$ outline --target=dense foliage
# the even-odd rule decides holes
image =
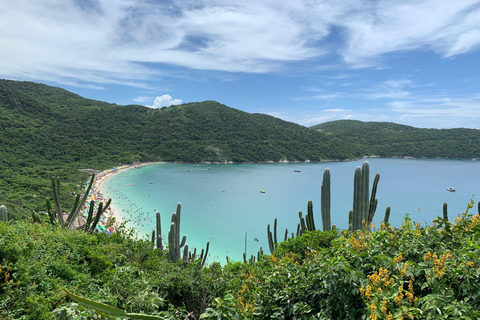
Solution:
[[[432,226],[423,227],[407,218],[400,228],[393,228],[383,224],[379,230],[350,232],[344,231],[310,232],[281,244],[275,254],[263,257],[255,263],[232,262],[223,267],[215,263],[203,269],[197,262],[187,264],[169,262],[164,252],[154,249],[150,242],[132,239],[132,233],[122,228],[111,235],[59,230],[47,224],[40,225],[24,221],[0,224],[0,319],[54,319],[59,311],[67,312],[72,320],[89,314],[91,318],[112,318],[74,304],[61,289],[67,289],[77,294],[127,311],[162,315],[166,319],[321,319],[479,319],[480,312],[480,215],[469,214],[468,210],[452,222],[438,218]]]
[[[48,188],[48,178],[56,174],[66,181],[76,182],[69,187],[74,191],[78,182],[87,178],[77,169],[82,168],[104,169],[118,163],[129,163],[139,161],[169,161],[192,162],[210,161],[223,162],[260,162],[288,160],[299,160],[351,159],[362,155],[351,148],[313,130],[263,114],[250,114],[210,101],[173,106],[159,110],[136,105],[122,106],[86,99],[62,89],[35,83],[0,80],[0,173],[0,203],[6,204],[12,212],[28,216],[32,210],[41,210]]]
[[[364,122],[353,120],[339,120],[316,125],[310,128],[353,145],[364,154],[372,155],[377,155],[381,157],[392,157],[396,156],[403,157],[408,156],[412,157],[437,158],[471,159],[480,157],[480,146],[477,141],[480,141],[480,130],[460,128],[456,129],[431,129],[417,128],[409,126],[392,123],[382,122]]]

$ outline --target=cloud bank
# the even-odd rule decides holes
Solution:
[[[139,87],[144,86],[143,82],[169,73],[163,66],[167,65],[200,70],[257,73],[275,72],[291,67],[293,63],[306,62],[320,66],[327,63],[324,57],[337,57],[338,62],[349,68],[375,67],[383,65],[383,55],[394,52],[418,50],[430,50],[442,57],[449,57],[478,50],[480,46],[480,5],[474,0],[453,1],[449,0],[389,1],[354,0],[339,1],[319,0],[278,1],[268,0],[243,1],[223,0],[142,1],[126,0],[72,0],[16,1],[0,0],[2,7],[0,17],[0,77],[52,81],[82,86],[84,82],[99,84],[117,84]]]

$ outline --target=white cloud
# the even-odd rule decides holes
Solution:
[[[136,102],[145,102],[151,100],[151,97],[147,96],[139,96],[133,100]]]
[[[169,75],[171,71],[161,70],[155,64],[172,65],[195,69],[261,73],[280,71],[291,62],[315,59],[319,65],[329,65],[321,60],[325,54],[341,54],[348,65],[356,67],[379,65],[384,54],[395,51],[432,50],[445,57],[477,50],[480,43],[480,8],[475,0],[374,1],[364,0],[336,1],[304,0],[292,1],[257,0],[253,1],[221,0],[195,0],[150,2],[130,0],[101,0],[79,1],[50,0],[38,1],[14,1],[0,0],[2,4],[0,15],[0,77],[78,83],[82,81],[100,84],[118,84],[141,87],[145,80],[158,79],[158,75]],[[331,30],[340,30],[332,37]]]
[[[409,121],[414,125],[422,127],[430,126],[447,128],[456,127],[473,127],[472,123],[476,123],[476,128],[480,122],[480,100],[472,99],[466,99],[433,98],[429,99],[412,101],[394,101],[389,104],[392,111],[398,114],[397,120],[402,121]]]
[[[168,106],[181,104],[183,101],[179,99],[172,99],[172,97],[168,94],[164,94],[166,95],[158,96],[156,97],[154,101],[153,105],[149,106],[150,105],[146,105],[146,107],[154,108],[156,109],[164,107],[168,107]]]
[[[336,109],[328,109],[322,110],[325,112],[347,112],[347,110],[339,108],[334,108]]]
[[[480,28],[480,8],[476,0],[453,1],[447,0],[401,1],[389,1],[371,2],[365,1],[364,7],[343,22],[339,22],[345,29],[348,38],[343,49],[341,50],[346,62],[361,67],[374,65],[379,62],[384,54],[396,51],[405,51],[430,49],[444,56],[466,52],[473,49],[480,44],[480,38],[471,31]]]

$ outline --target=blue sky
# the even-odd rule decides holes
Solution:
[[[332,1],[300,0],[283,1],[273,0],[188,0],[166,1],[114,0],[0,0],[0,78],[40,82],[64,88],[88,98],[120,104],[137,104],[154,107],[190,102],[213,100],[250,113],[264,113],[306,126],[339,119],[353,119],[365,121],[386,121],[427,128],[444,128],[463,127],[480,129],[480,2],[467,0],[395,1],[336,0]]]

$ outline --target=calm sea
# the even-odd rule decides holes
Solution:
[[[273,225],[274,219],[278,218],[278,238],[282,240],[286,228],[291,232],[296,231],[299,211],[306,212],[308,200],[313,200],[316,227],[321,230],[320,199],[320,189],[324,169],[328,167],[331,173],[332,214],[331,221],[339,228],[348,228],[348,211],[352,208],[353,196],[353,179],[355,167],[362,164],[364,160],[352,162],[278,164],[232,164],[228,165],[186,164],[157,164],[116,174],[105,183],[106,196],[112,198],[119,214],[130,221],[127,225],[135,228],[139,237],[146,237],[155,227],[155,209],[161,213],[163,237],[167,237],[171,216],[178,202],[182,202],[181,233],[187,235],[187,242],[190,248],[197,247],[197,253],[210,241],[209,262],[216,261],[224,264],[227,256],[234,260],[241,260],[245,247],[245,233],[247,241],[247,255],[256,254],[261,247],[268,254],[267,224]],[[480,161],[383,159],[370,159],[370,184],[377,172],[381,175],[377,191],[378,205],[374,221],[378,226],[383,218],[386,206],[391,206],[390,224],[399,226],[407,213],[416,222],[431,225],[434,218],[442,215],[443,202],[448,202],[449,216],[451,220],[466,209],[467,204],[472,198],[477,201],[474,194],[480,192]],[[446,187],[455,187],[457,192],[447,192]]]

